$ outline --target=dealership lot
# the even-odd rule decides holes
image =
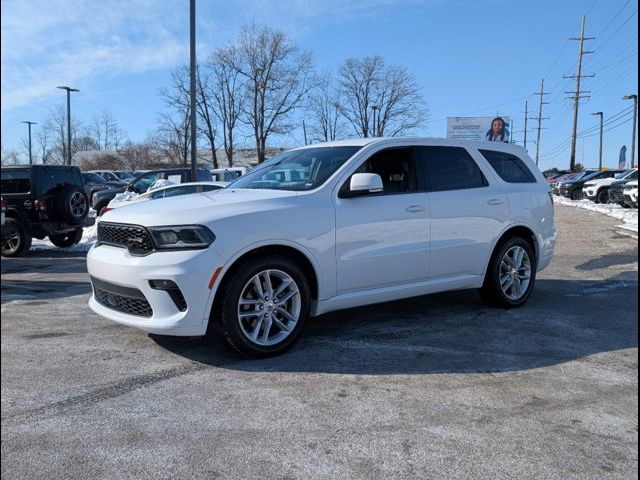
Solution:
[[[638,259],[637,240],[617,231],[618,220],[588,211],[559,205],[556,212],[560,235],[554,263],[541,273],[531,301],[522,310],[500,311],[486,308],[472,291],[447,293],[328,314],[310,322],[300,342],[285,356],[259,361],[242,360],[219,344],[210,345],[200,340],[155,337],[111,323],[93,314],[86,305],[90,290],[83,253],[37,251],[24,258],[2,259],[2,478],[401,478],[637,478],[637,317]]]

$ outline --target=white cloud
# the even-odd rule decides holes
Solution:
[[[27,0],[15,1],[3,0],[1,21],[2,79],[2,110],[6,111],[57,95],[55,86],[67,84],[79,88],[87,88],[96,80],[172,66],[188,56],[188,3],[141,0],[119,1],[57,1]]]

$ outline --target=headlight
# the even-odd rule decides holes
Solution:
[[[215,236],[207,227],[200,225],[181,225],[179,226],[153,227],[148,228],[152,235],[156,246],[159,250],[168,249],[203,249],[208,247],[215,240]]]

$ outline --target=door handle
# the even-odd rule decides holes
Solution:
[[[502,200],[498,199],[492,199],[488,201],[487,204],[490,205],[494,206],[501,205],[504,203]]]
[[[413,205],[406,208],[405,211],[409,213],[417,213],[421,212],[425,210],[425,207],[420,206],[416,205]]]

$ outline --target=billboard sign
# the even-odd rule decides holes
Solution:
[[[488,133],[490,133],[492,121],[495,117],[447,117],[447,138],[452,139],[481,140],[488,140]],[[510,117],[500,117],[505,121],[503,142],[511,142],[511,121]]]

